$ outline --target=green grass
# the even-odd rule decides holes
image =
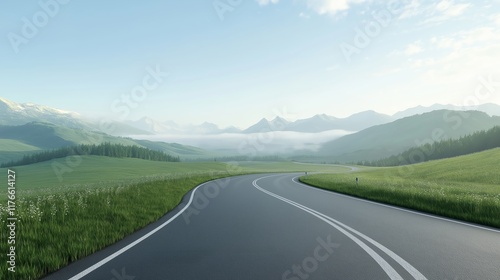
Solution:
[[[247,173],[286,172],[341,172],[350,170],[349,168],[333,165],[311,164],[301,164],[290,162],[234,162],[230,164],[219,162],[161,162],[127,158],[114,158],[95,156],[83,156],[76,158],[63,158],[40,163],[12,168],[18,173],[18,192],[23,195],[39,194],[39,192],[48,193],[61,192],[91,188],[95,185],[100,186],[103,181],[110,185],[148,178],[159,179],[163,178],[167,179],[173,176],[179,176],[199,174],[205,174],[211,172]],[[0,169],[0,174],[6,174],[7,168]]]
[[[5,152],[3,151],[10,152],[18,152],[33,151],[40,150],[39,148],[16,140],[10,139],[0,139],[0,151]]]
[[[132,145],[136,145],[150,149],[162,151],[173,156],[178,156],[182,158],[190,158],[209,157],[214,155],[212,153],[199,148],[172,143],[157,142],[144,140],[136,140],[129,138],[111,136],[100,132],[77,129],[46,123],[29,123],[21,126],[10,126],[0,125],[0,134],[11,139],[8,143],[3,143],[0,139],[0,153],[9,152],[14,148],[18,150],[32,148],[39,150],[55,149],[67,146],[73,146],[83,144],[93,144],[97,145],[107,142],[114,144],[120,144],[128,146]],[[0,162],[2,157],[0,155]]]
[[[437,110],[435,111],[400,119],[393,122],[381,125],[373,126],[364,130],[342,137],[324,144],[319,151],[318,156],[329,156],[332,161],[351,162],[378,160],[392,155],[396,155],[405,151],[411,147],[415,146],[415,141],[422,142],[446,139],[456,139],[475,132],[483,130],[488,130],[500,124],[500,117],[496,116],[490,116],[484,112],[474,111],[461,112],[446,110]],[[436,136],[436,131],[443,132],[440,137]],[[460,125],[456,126],[459,121]]]
[[[84,257],[113,243],[156,220],[175,207],[186,193],[200,183],[229,174],[207,174],[205,175],[190,176],[133,183],[127,185],[110,187],[104,184],[99,188],[61,193],[53,195],[43,195],[17,199],[17,205],[18,217],[16,253],[17,257],[16,273],[9,273],[7,269],[6,256],[2,254],[0,266],[0,279],[36,279],[46,274],[61,268],[72,262]],[[0,207],[2,211],[1,219],[3,226],[1,233],[0,252],[8,252],[7,243],[6,213],[5,204]]]
[[[22,158],[25,154],[31,154],[41,150],[37,147],[23,143],[23,142],[11,139],[0,139],[0,164],[14,160],[18,160]]]
[[[7,250],[6,205],[7,190],[0,197],[0,218],[3,226],[0,236],[0,279],[37,279],[66,265],[110,245],[150,223],[155,221],[176,206],[187,192],[201,183],[212,179],[239,174],[269,172],[292,172],[299,171],[344,172],[351,169],[343,167],[328,165],[305,165],[289,162],[238,162],[230,164],[218,162],[202,162],[184,163],[158,162],[126,158],[113,158],[94,156],[85,156],[76,158],[66,158],[14,168],[17,178],[17,217],[21,220],[18,224],[16,235],[18,242],[16,246],[17,261],[15,274],[7,272],[6,254]],[[7,182],[7,169],[0,169],[0,179],[3,185]],[[66,171],[60,181],[54,169],[54,164]]]
[[[315,186],[354,196],[422,211],[471,222],[500,228],[500,175],[499,168],[500,148],[455,158],[433,161],[421,164],[390,168],[373,168],[347,174],[319,174],[301,178],[302,182]],[[360,183],[356,187],[355,178],[360,178]]]
[[[94,185],[101,186],[103,181],[111,185],[138,179],[142,180],[145,178],[169,178],[173,176],[213,172],[222,172],[228,169],[227,165],[222,163],[186,163],[182,162],[178,163],[152,161],[128,158],[114,158],[95,156],[82,156],[77,158],[73,157],[57,159],[46,162],[23,166],[13,167],[18,176],[18,191],[24,196],[23,192],[34,193],[36,194],[38,190],[46,191],[67,191],[90,188]],[[6,168],[0,169],[0,174],[6,174]]]
[[[326,164],[308,164],[292,162],[264,162],[266,161],[256,162],[251,161],[249,162],[237,162],[238,166],[244,170],[250,172],[260,173],[271,172],[313,172],[336,173],[347,172],[351,170],[351,168],[343,166]]]

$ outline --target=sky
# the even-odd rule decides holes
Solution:
[[[428,106],[435,103],[465,105],[500,102],[500,1],[484,0],[475,1],[361,0],[270,0],[98,1],[56,0],[22,1],[7,0],[0,3],[0,97],[21,103],[29,102],[77,112],[92,118],[137,119],[146,116],[160,121],[173,120],[181,124],[211,122],[224,127],[232,125],[245,128],[265,117],[271,118],[279,115],[292,121],[322,113],[342,118],[367,109],[388,114],[420,105]]]

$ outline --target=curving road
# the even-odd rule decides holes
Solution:
[[[200,279],[286,279],[291,280],[314,279],[494,279],[500,279],[500,231],[414,212],[341,195],[306,186],[295,181],[298,174],[277,174],[273,175],[248,175],[213,181],[201,185],[187,195],[179,206],[159,221],[106,249],[72,264],[44,279],[105,279],[109,280]]]

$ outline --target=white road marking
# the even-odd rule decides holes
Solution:
[[[192,204],[193,198],[195,193],[198,189],[206,184],[213,182],[209,181],[200,185],[194,189],[192,193],[189,201],[185,207],[167,221],[162,224],[135,241],[97,263],[69,279],[70,280],[76,280],[80,279],[117,257],[133,247],[146,239],[170,223],[179,216]]]
[[[368,253],[385,271],[391,279],[402,279],[400,275],[379,255],[375,252],[363,242],[345,230],[346,229],[363,238],[384,252],[397,262],[417,280],[426,280],[427,278],[420,273],[420,272],[399,256],[390,250],[374,240],[363,234],[332,218],[322,213],[307,207],[294,201],[285,198],[264,189],[258,186],[257,182],[262,179],[268,178],[277,175],[272,175],[256,179],[253,183],[254,187],[263,192],[313,215],[334,227],[352,240]]]
[[[406,270],[416,279],[420,280],[427,279],[419,271],[398,255],[381,244],[360,232],[338,221],[315,210],[311,209],[310,210],[324,216],[325,218],[329,219],[348,230],[356,234],[372,244],[384,252],[393,259],[401,265]],[[291,180],[296,183],[293,179]]]
[[[433,215],[420,212],[414,211],[407,209],[389,205],[364,199],[351,196],[339,193],[332,191],[319,188],[295,181],[294,180],[302,176],[297,176],[291,180],[296,183],[316,190],[334,195],[343,197],[376,205],[381,206],[388,208],[397,210],[410,213],[435,219],[449,222],[475,228],[489,231],[497,233],[500,233],[500,230],[498,230],[473,224],[468,223]]]

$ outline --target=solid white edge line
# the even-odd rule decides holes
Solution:
[[[500,230],[495,229],[460,221],[447,218],[424,213],[411,210],[377,202],[366,199],[354,197],[346,194],[338,193],[332,190],[327,190],[316,187],[300,182],[294,180],[298,178],[303,176],[301,175],[293,178],[292,181],[298,184],[309,187],[316,190],[347,198],[368,203],[377,205],[410,213],[435,219],[449,222],[453,223],[467,226],[475,228],[489,231],[497,233],[500,233]]]
[[[298,206],[301,204],[295,203],[290,203],[294,201],[289,200],[266,190],[258,186],[257,181],[273,176],[266,176],[253,181],[253,186],[260,191],[266,194],[284,202],[291,205],[312,215],[325,222],[335,228],[349,238],[359,246],[369,255],[374,259],[389,277],[393,280],[404,280],[393,267],[384,259],[377,253],[362,241],[338,225],[311,211],[307,210],[305,206]]]
[[[177,214],[170,218],[170,219],[133,242],[114,253],[83,271],[68,280],[78,280],[92,272],[105,264],[133,247],[146,239],[170,223],[184,212],[191,204],[193,200],[194,195],[197,190],[204,185],[209,183],[213,181],[209,181],[199,185],[194,189],[192,193],[189,201],[184,208],[180,210]]]
[[[313,209],[307,208],[309,207],[303,206],[310,210],[324,217],[341,226],[359,236],[378,248],[385,253],[390,257],[397,262],[408,272],[416,279],[420,280],[424,280],[427,278],[422,274],[414,267],[405,260],[395,253],[386,247],[371,238],[360,232],[322,213]]]

